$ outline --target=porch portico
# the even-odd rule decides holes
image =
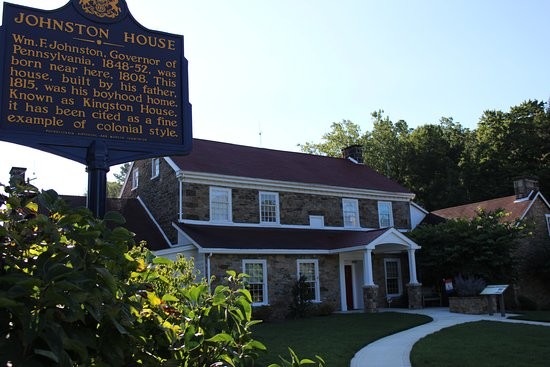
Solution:
[[[391,307],[392,301],[401,302],[401,306],[412,308],[421,308],[419,296],[421,285],[417,277],[415,253],[421,247],[394,228],[390,228],[372,241],[361,246],[339,250],[340,272],[341,309],[345,311],[353,309],[363,309],[367,312],[376,312],[379,307]],[[408,277],[402,276],[408,273]]]

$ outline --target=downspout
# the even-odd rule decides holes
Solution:
[[[213,254],[212,253],[208,253],[210,254],[207,257],[207,279],[209,291],[211,292],[211,261],[210,261]]]
[[[183,185],[184,175],[182,171],[178,171],[176,175],[178,179],[179,188],[178,186],[179,194],[179,200],[178,207],[179,205],[178,214],[178,222],[181,223],[183,222]]]

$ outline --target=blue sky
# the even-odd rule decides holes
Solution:
[[[283,150],[298,150],[297,144],[309,141],[318,142],[333,122],[348,119],[360,125],[364,131],[372,128],[370,113],[381,108],[394,121],[405,119],[411,127],[437,122],[441,116],[449,117],[469,128],[475,128],[483,111],[489,109],[505,110],[528,99],[548,100],[550,96],[550,2],[541,0],[510,1],[496,0],[431,1],[305,0],[154,0],[127,0],[130,13],[147,28],[185,35],[185,55],[189,62],[190,100],[193,106],[194,137]],[[86,173],[82,165],[44,153],[0,142],[0,182],[6,182],[10,166],[26,166],[40,188],[53,188],[62,193],[81,194],[86,191]],[[64,0],[22,0],[12,2],[52,10],[65,4]]]

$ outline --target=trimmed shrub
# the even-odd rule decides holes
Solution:
[[[487,283],[483,279],[475,277],[463,277],[460,275],[454,279],[456,294],[462,297],[474,296],[478,296],[485,287]]]

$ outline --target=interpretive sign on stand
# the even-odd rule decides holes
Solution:
[[[0,29],[1,71],[0,139],[46,151],[86,164],[89,172],[106,173],[112,165],[139,159],[169,155],[189,154],[192,146],[191,107],[189,102],[187,61],[183,52],[183,36],[148,30],[139,24],[131,15],[124,0],[73,0],[61,8],[49,11],[4,3],[3,22]],[[91,185],[101,185],[103,177],[89,177],[89,190],[96,191]]]
[[[505,311],[504,298],[503,294],[509,285],[487,285],[482,291],[479,295],[484,295],[489,296],[490,299],[499,295],[499,299],[501,315],[503,318],[505,315]],[[493,310],[492,303],[489,299],[488,306],[489,304],[489,314],[493,316]]]

